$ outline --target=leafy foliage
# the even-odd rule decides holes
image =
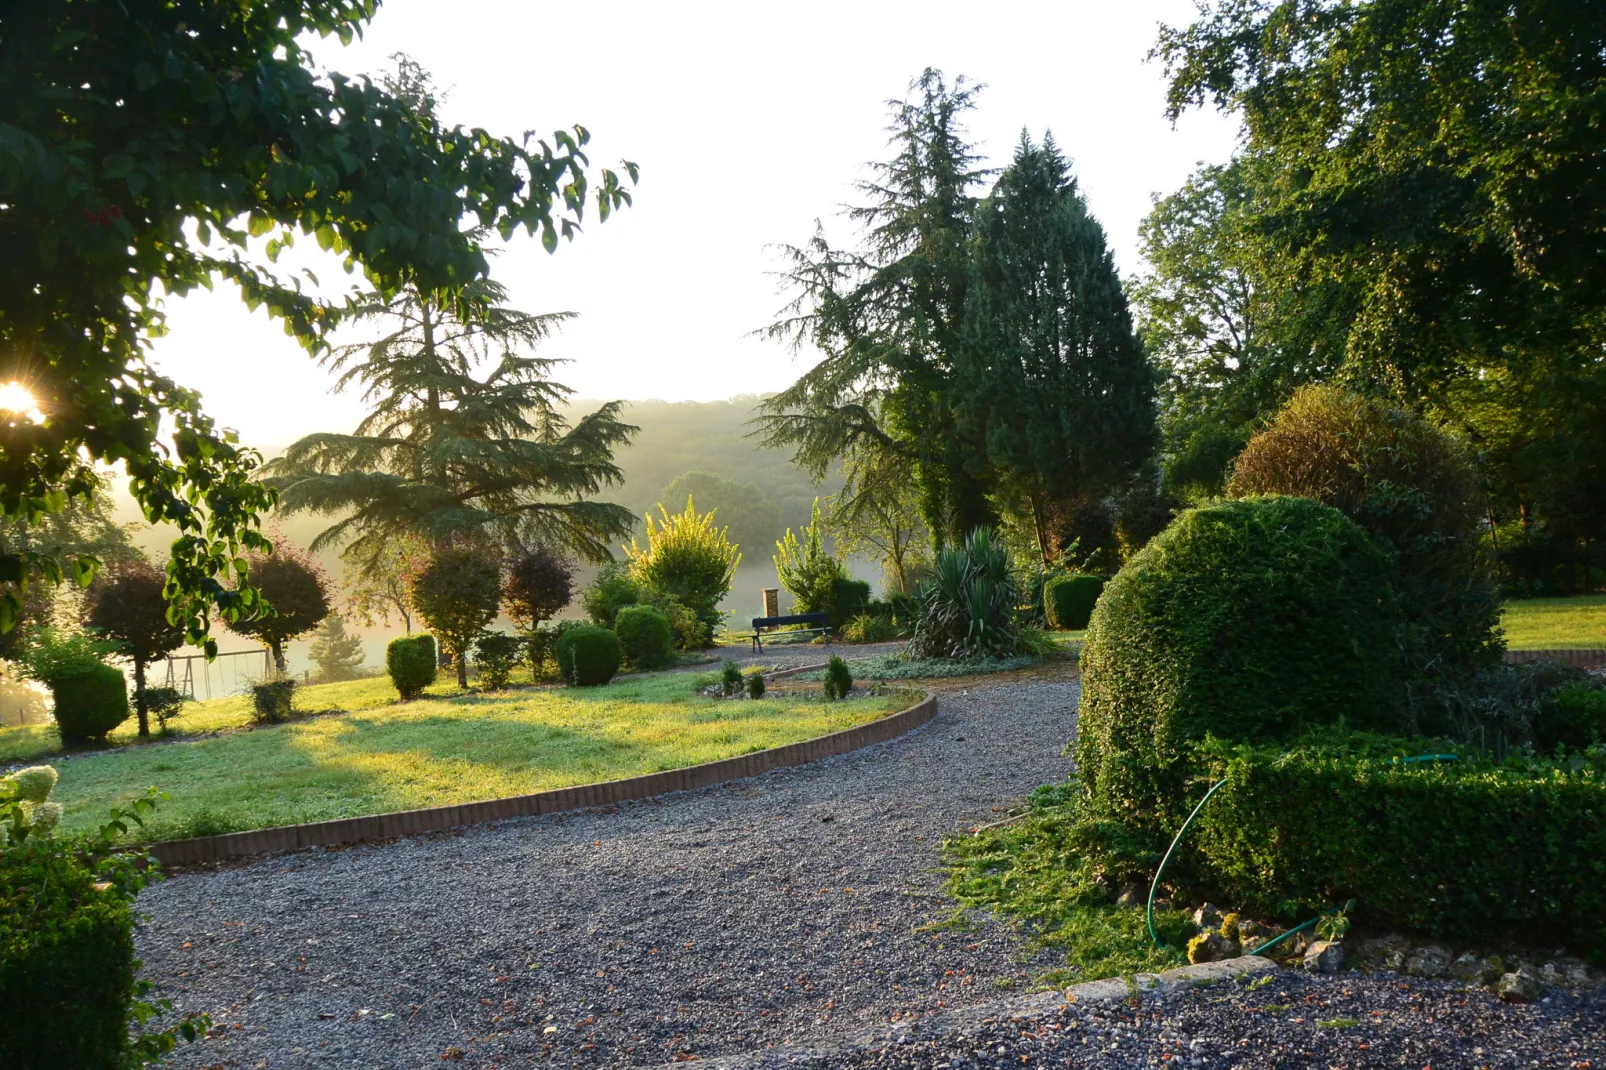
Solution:
[[[633,668],[648,669],[659,668],[671,661],[674,647],[669,619],[663,612],[652,606],[637,605],[624,607],[618,613],[614,627],[624,659]]]
[[[828,661],[823,673],[823,694],[828,701],[836,701],[848,697],[853,685],[852,673],[847,664],[840,656],[832,655]]]
[[[411,598],[416,610],[443,645],[455,664],[459,688],[467,689],[467,652],[497,614],[501,594],[500,572],[497,561],[479,545],[460,544],[437,547],[428,562],[412,579]]]
[[[608,683],[617,672],[622,660],[621,646],[616,635],[607,629],[592,626],[572,629],[563,634],[556,644],[556,658],[561,676],[568,685],[573,687],[594,686]]]
[[[403,702],[415,698],[437,679],[438,661],[434,638],[426,633],[395,638],[388,643],[386,651],[386,669]]]
[[[318,669],[318,681],[324,683],[345,681],[357,678],[364,659],[361,636],[347,632],[344,621],[339,615],[331,614],[324,621],[315,636],[309,651],[311,659]]]
[[[845,468],[846,486],[843,493],[832,500],[827,522],[838,549],[843,555],[864,554],[880,560],[892,592],[907,596],[912,590],[912,574],[924,564],[930,535],[920,509],[920,499],[910,466],[887,456],[854,452],[848,456]]]
[[[0,62],[0,236],[0,350],[26,360],[7,369],[38,398],[45,420],[8,425],[0,465],[0,510],[30,522],[87,493],[97,464],[123,464],[148,519],[178,525],[169,568],[175,619],[200,643],[215,611],[227,619],[253,608],[250,588],[219,583],[242,550],[266,550],[254,519],[273,503],[272,491],[252,478],[259,460],[203,414],[199,397],[149,366],[144,346],[164,326],[158,300],[227,279],[316,353],[337,318],[291,281],[255,265],[244,254],[252,236],[266,237],[270,259],[299,234],[313,236],[386,297],[410,283],[466,312],[475,304],[462,288],[487,272],[479,235],[462,227],[466,216],[509,237],[518,227],[541,235],[548,250],[574,233],[591,190],[583,127],[554,133],[551,143],[520,143],[438,123],[431,111],[369,82],[315,69],[304,43],[313,36],[351,41],[377,10],[368,0],[271,0],[245,10],[134,6],[19,9],[8,14],[5,57]],[[0,554],[0,581],[59,574],[65,562],[48,552]],[[603,171],[594,186],[599,216],[630,201],[615,174]],[[16,623],[14,588],[0,592],[0,627]]]
[[[292,678],[275,678],[256,682],[251,685],[253,723],[261,725],[281,724],[290,721],[294,716],[294,696],[296,684]]]
[[[49,683],[53,699],[55,719],[64,744],[74,744],[101,740],[113,729],[127,720],[130,712],[126,682],[121,671],[112,666],[97,661],[55,676]]]
[[[1420,730],[1432,733],[1442,730],[1431,709],[1420,708],[1442,682],[1487,671],[1499,660],[1499,603],[1480,541],[1483,527],[1482,499],[1470,459],[1461,445],[1420,418],[1332,386],[1303,387],[1238,456],[1227,492],[1232,495],[1287,494],[1315,499],[1346,513],[1392,552],[1394,566],[1392,582],[1401,604],[1403,672]]]
[[[183,706],[190,699],[185,693],[173,687],[146,687],[141,697],[149,714],[155,718],[160,732],[165,733],[169,731],[170,722],[181,715]]]
[[[818,498],[813,507],[811,521],[800,539],[790,528],[776,546],[776,553],[773,558],[780,583],[794,598],[794,613],[829,612],[834,604],[834,595],[837,583],[848,578],[840,559],[826,550],[824,544],[826,532]]]
[[[133,939],[135,895],[159,873],[151,857],[111,851],[111,843],[145,818],[158,794],[153,790],[127,810],[114,808],[107,823],[93,835],[70,838],[30,837],[0,849],[0,1006],[5,1007],[5,1025],[0,1030],[0,1062],[20,1070],[49,1070],[69,1066],[86,1070],[130,1070],[160,1061],[182,1038],[192,1042],[210,1027],[206,1015],[186,1018],[167,1030],[148,1032],[144,1026],[172,1006],[169,1000],[147,1000],[152,983],[139,977]]]
[[[977,466],[985,465],[988,485],[1028,503],[1044,563],[1059,556],[1052,532],[1054,504],[1109,493],[1134,477],[1155,447],[1154,381],[1133,327],[1117,272],[1101,226],[1088,212],[1067,164],[1049,135],[1039,147],[1023,134],[1013,159],[976,212],[965,313],[965,343],[953,376],[953,403],[965,437],[978,445]]]
[[[510,620],[527,633],[565,608],[573,598],[573,571],[570,563],[549,547],[537,544],[508,560],[502,590],[502,601]]]
[[[959,545],[945,547],[935,558],[931,578],[920,588],[914,634],[909,650],[915,657],[968,659],[986,657],[1007,657],[1031,651],[1015,619],[1015,607],[1020,601],[1020,588],[1006,548],[993,529],[977,528]]]
[[[1273,497],[1229,501],[1188,511],[1109,581],[1094,611],[1081,654],[1083,693],[1078,722],[1077,765],[1094,815],[1119,819],[1137,835],[1158,839],[1176,831],[1196,797],[1191,779],[1190,746],[1208,734],[1241,741],[1277,739],[1344,719],[1356,727],[1396,728],[1400,718],[1397,687],[1399,630],[1388,559],[1356,524],[1334,509],[1306,499]]]
[[[640,547],[634,537],[626,551],[632,576],[640,583],[664,593],[692,610],[711,634],[723,618],[717,606],[730,589],[733,574],[742,556],[729,541],[726,528],[715,526],[715,512],[697,513],[693,500],[688,497],[685,512],[671,515],[660,505],[660,521],[655,523],[650,514],[646,517],[646,547]]]
[[[1290,751],[1282,746],[1219,743],[1205,751],[1202,763],[1212,776],[1228,780],[1197,821],[1194,844],[1209,880],[1234,901],[1271,912],[1293,902],[1310,907],[1356,898],[1356,915],[1374,925],[1412,929],[1448,938],[1487,939],[1492,932],[1520,931],[1528,941],[1556,940],[1597,956],[1606,954],[1606,892],[1592,874],[1606,842],[1606,761],[1573,759],[1558,763],[1528,760],[1496,765],[1467,758],[1449,763],[1404,763],[1371,744],[1311,742]],[[1420,744],[1400,739],[1394,753],[1412,754]]]
[[[256,605],[251,614],[227,622],[231,631],[260,640],[272,653],[274,664],[279,672],[285,672],[284,644],[315,628],[331,611],[326,577],[317,562],[280,536],[271,541],[271,553],[254,553],[247,558],[246,576],[268,605]]]
[[[131,559],[100,575],[90,589],[85,624],[120,644],[121,650],[133,662],[137,717],[141,736],[149,736],[148,703],[146,699],[146,671],[150,662],[184,645],[185,632],[169,622],[164,594],[166,575],[146,562]]]
[[[500,690],[506,687],[510,679],[513,668],[521,658],[525,645],[521,638],[499,632],[492,632],[480,636],[475,645],[475,661],[481,681],[488,690]]]
[[[690,471],[676,477],[663,490],[657,501],[672,504],[694,498],[707,512],[716,512],[728,531],[730,540],[735,548],[760,547],[774,541],[784,529],[781,508],[756,484],[725,478],[708,471]]]
[[[1059,630],[1079,630],[1087,628],[1093,609],[1106,583],[1104,576],[1074,573],[1052,575],[1045,583],[1043,589],[1046,621],[1049,628]]]

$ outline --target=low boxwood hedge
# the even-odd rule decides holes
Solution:
[[[1499,765],[1469,757],[1454,762],[1405,762],[1350,743],[1317,744],[1287,750],[1274,745],[1231,745],[1214,741],[1200,749],[1201,769],[1228,781],[1205,808],[1188,837],[1204,878],[1227,901],[1270,914],[1300,904],[1307,908],[1328,907],[1355,898],[1357,917],[1370,923],[1470,941],[1510,931],[1524,943],[1559,942],[1598,961],[1606,956],[1606,752],[1550,761],[1515,759]],[[1417,753],[1415,746],[1399,746],[1399,753]]]
[[[1043,587],[1045,619],[1048,627],[1054,630],[1081,630],[1087,628],[1091,615],[1106,582],[1105,577],[1092,574],[1071,573],[1051,576]]]
[[[594,686],[608,683],[617,672],[622,660],[621,646],[615,632],[601,627],[581,627],[566,632],[556,643],[556,658],[562,678],[571,686]]]

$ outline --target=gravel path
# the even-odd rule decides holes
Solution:
[[[915,1027],[901,1037],[892,1036],[811,1056],[770,1054],[721,1062],[721,1070],[825,1070],[917,1070],[1063,1066],[1089,1070],[1126,1070],[1136,1067],[1260,1070],[1394,1068],[1460,1070],[1547,1067],[1589,1070],[1606,1066],[1606,994],[1599,988],[1583,993],[1558,992],[1526,1007],[1503,1004],[1487,992],[1387,973],[1316,978],[1284,970],[1262,987],[1228,984],[1131,1002],[1064,1005],[1052,1013],[1015,1018],[1005,1014],[967,1021],[939,1032]]]
[[[375,1067],[562,1065],[649,1065],[855,1033],[917,1014],[991,999],[1037,972],[1012,929],[993,924],[965,933],[920,928],[949,914],[935,847],[952,830],[997,818],[996,808],[1069,771],[1059,745],[1074,732],[1074,681],[945,693],[932,723],[888,744],[755,779],[617,809],[523,820],[428,839],[277,857],[236,869],[180,875],[145,892],[139,904],[151,916],[138,941],[146,973],[182,1011],[208,1011],[218,1025],[212,1038],[179,1053],[174,1064],[187,1067]]]

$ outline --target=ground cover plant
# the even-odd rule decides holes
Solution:
[[[1535,649],[1606,648],[1606,595],[1595,594],[1571,597],[1524,599],[1505,602],[1501,623],[1509,649]]]
[[[648,773],[724,758],[853,727],[913,704],[910,695],[859,697],[833,703],[796,695],[730,703],[696,693],[717,675],[684,673],[619,681],[607,687],[442,695],[451,685],[445,680],[414,701],[400,704],[383,678],[300,688],[297,702],[308,708],[344,707],[344,715],[299,720],[287,725],[168,745],[133,747],[73,759],[54,797],[65,806],[64,827],[87,828],[110,806],[132,798],[154,783],[171,796],[149,831],[153,839],[221,832],[479,800]],[[214,707],[224,706],[238,723],[247,719],[244,697],[192,704],[193,722],[215,723]]]

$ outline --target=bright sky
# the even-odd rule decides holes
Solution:
[[[779,306],[769,244],[806,240],[816,217],[832,217],[869,160],[885,157],[886,99],[903,96],[908,82],[928,65],[987,84],[969,126],[974,140],[996,162],[1006,161],[1022,129],[1052,130],[1111,240],[1123,275],[1138,267],[1137,228],[1154,194],[1174,191],[1198,163],[1226,160],[1237,128],[1214,113],[1192,113],[1174,129],[1164,118],[1162,69],[1145,59],[1161,22],[1184,24],[1194,14],[1192,0],[1063,0],[1059,3],[836,2],[738,4],[617,2],[573,12],[509,0],[387,0],[364,40],[350,47],[319,41],[312,54],[322,66],[352,74],[383,70],[391,53],[405,50],[430,70],[446,93],[443,119],[513,136],[581,123],[591,129],[594,165],[633,159],[642,167],[635,205],[548,256],[533,237],[516,238],[498,264],[498,275],[522,310],[581,313],[545,351],[572,360],[560,378],[586,398],[712,399],[779,389],[797,376],[807,360],[746,334],[768,322]],[[253,444],[269,449],[313,430],[348,430],[360,414],[355,398],[329,395],[329,378],[263,314],[249,314],[230,287],[168,303],[171,333],[155,344],[156,361],[181,382],[201,390],[211,412]],[[322,278],[342,277],[337,267],[323,266]]]

